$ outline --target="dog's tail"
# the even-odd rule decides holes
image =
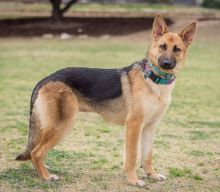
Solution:
[[[28,142],[26,146],[26,148],[24,152],[18,155],[17,156],[15,159],[16,160],[24,161],[32,159],[31,158],[31,152],[36,145],[37,136],[37,134],[38,136],[36,127],[35,116],[33,112],[32,114],[32,105],[31,108],[29,122],[29,129],[28,138]]]

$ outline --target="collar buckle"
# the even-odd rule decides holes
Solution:
[[[165,76],[165,78],[169,79],[173,78],[173,74],[166,73]]]
[[[159,83],[161,79],[161,77],[156,77],[155,81],[154,82],[158,84],[159,84]]]

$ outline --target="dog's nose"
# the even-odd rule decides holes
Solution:
[[[170,60],[166,59],[162,62],[162,66],[161,67],[165,69],[171,69],[171,65],[172,65]]]

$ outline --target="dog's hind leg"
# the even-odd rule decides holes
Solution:
[[[55,175],[51,175],[48,171],[44,163],[44,160],[49,150],[53,147],[60,141],[63,136],[64,135],[62,131],[58,131],[54,133],[54,128],[49,128],[40,136],[42,137],[39,144],[35,147],[31,153],[31,156],[32,162],[34,166],[43,180],[48,181],[58,180],[59,178]],[[64,131],[66,130],[64,129],[68,129],[68,126],[64,124],[56,128],[61,129]]]
[[[55,175],[51,175],[45,167],[44,162],[46,156],[49,150],[57,144],[63,137],[68,130],[72,127],[74,122],[75,116],[78,110],[78,103],[75,95],[66,87],[57,83],[46,85],[40,90],[39,95],[35,103],[36,111],[40,127],[39,130],[39,138],[35,148],[31,152],[31,159],[34,166],[43,180],[48,181],[58,180],[59,178]]]

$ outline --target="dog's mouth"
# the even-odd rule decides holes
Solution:
[[[164,59],[159,58],[158,63],[161,68],[167,70],[171,70],[175,68],[176,66],[176,59],[175,58],[173,59],[166,59],[168,58]]]

